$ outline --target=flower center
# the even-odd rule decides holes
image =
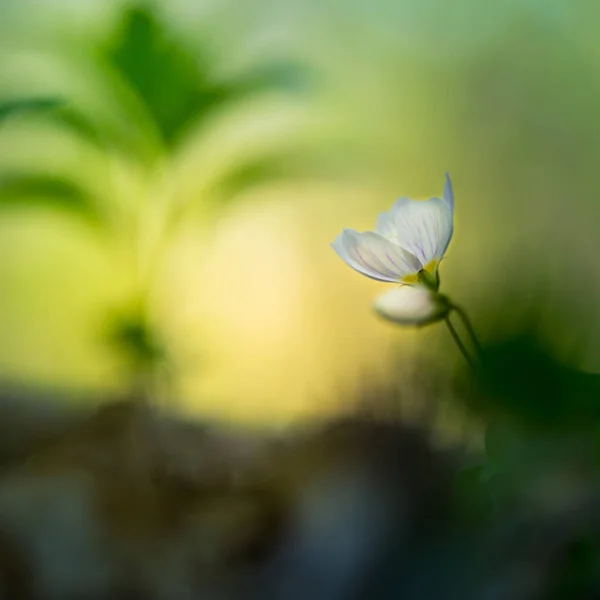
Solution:
[[[422,279],[421,272],[417,272],[419,273],[410,274],[403,277],[401,281],[406,284],[415,284],[419,283]],[[438,264],[438,260],[432,260],[424,266],[422,270],[429,274],[433,275],[437,268]]]

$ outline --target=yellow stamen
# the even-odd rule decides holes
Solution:
[[[413,274],[407,275],[402,278],[402,282],[408,284],[414,284],[418,283],[419,279],[419,277],[418,273]]]
[[[424,270],[430,273],[434,273],[438,265],[438,261],[435,260],[431,260],[426,266],[425,264]]]
[[[415,273],[404,276],[401,280],[402,283],[409,284],[417,284],[421,282],[420,275],[419,273]],[[424,266],[423,270],[421,272],[425,272],[431,275],[435,274],[437,268],[439,264],[437,260],[432,260]]]

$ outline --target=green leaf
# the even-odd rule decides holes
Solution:
[[[254,188],[282,181],[303,178],[326,178],[331,177],[331,173],[325,160],[321,161],[317,155],[309,156],[291,150],[260,156],[247,161],[242,161],[234,166],[213,188],[214,202],[222,206],[233,202],[241,194]]]
[[[233,169],[216,185],[215,192],[222,201],[229,201],[237,195],[252,188],[283,179],[289,178],[300,174],[302,170],[299,164],[288,158],[268,156],[259,158],[245,163],[241,163]]]
[[[0,208],[14,207],[30,209],[41,206],[56,209],[66,213],[70,213],[82,218],[90,224],[98,225],[102,220],[96,203],[90,194],[77,184],[60,176],[40,173],[12,172],[8,173],[0,173]]]
[[[96,115],[90,115],[72,104],[68,104],[55,110],[48,117],[60,127],[104,152],[117,151],[129,156],[137,158],[150,164],[156,156],[157,152],[151,145],[147,144],[142,134],[131,135],[131,131],[119,124],[106,119],[98,119]]]
[[[230,81],[225,81],[215,74],[210,57],[191,50],[166,27],[148,7],[132,7],[125,11],[118,32],[103,51],[103,56],[108,65],[119,74],[146,107],[165,143],[169,147],[175,145],[190,124],[197,126],[220,109],[258,93],[274,88],[292,90],[304,89],[308,80],[305,70],[290,62],[280,62],[259,67]]]
[[[600,377],[573,369],[561,363],[549,353],[541,342],[531,335],[520,335],[513,338],[501,340],[483,349],[483,384],[484,392],[474,399],[474,409],[494,414],[500,413],[515,421],[532,425],[562,429],[578,425],[590,426],[600,423]]]
[[[0,122],[19,113],[34,112],[39,112],[50,111],[62,105],[63,101],[59,98],[47,97],[46,98],[40,97],[41,98],[18,99],[10,99],[0,100]]]
[[[202,80],[195,58],[178,40],[171,37],[163,24],[148,7],[131,7],[124,12],[119,31],[106,50],[105,57],[109,65],[118,72],[144,103],[167,144],[171,145],[200,106],[204,108],[215,102],[206,82]]]

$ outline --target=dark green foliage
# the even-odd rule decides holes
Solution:
[[[63,105],[62,99],[50,97],[11,99],[0,100],[0,123],[6,119],[21,113],[26,113],[49,112]]]
[[[492,567],[513,563],[517,578],[503,590],[506,576],[500,576],[498,582],[500,597],[512,598],[517,593],[529,598],[525,591],[529,583],[524,571],[526,564],[542,586],[536,596],[548,600],[598,597],[600,582],[600,529],[597,522],[597,493],[600,483],[600,376],[575,369],[556,358],[530,320],[519,334],[504,337],[484,346],[482,353],[482,371],[478,373],[475,393],[469,396],[469,406],[483,421],[485,428],[484,447],[485,455],[476,466],[468,467],[459,472],[454,483],[459,514],[474,515],[471,521],[492,532],[493,547],[505,548],[500,552],[494,550],[487,560]]]
[[[212,90],[202,89],[202,81],[193,56],[186,51],[184,47],[168,37],[162,25],[148,9],[135,7],[127,10],[122,17],[122,23],[113,43],[106,49],[106,58],[109,64],[138,95],[141,101],[145,104],[167,144],[172,144],[200,106],[209,106],[215,102],[215,94]]]
[[[30,209],[41,206],[59,210],[80,217],[89,224],[96,226],[102,224],[102,217],[97,203],[89,192],[74,182],[58,175],[27,172],[9,172],[0,174],[0,209],[13,207]]]
[[[512,419],[538,427],[548,427],[589,426],[600,421],[600,375],[586,373],[564,365],[553,356],[536,337],[529,334],[499,341],[485,348],[482,359],[483,364],[482,393],[475,396],[473,407],[478,411],[497,415],[501,414]]]

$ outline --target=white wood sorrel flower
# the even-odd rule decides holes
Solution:
[[[444,256],[453,234],[454,197],[450,178],[447,173],[442,198],[434,197],[424,201],[417,201],[406,198],[399,198],[389,211],[380,215],[377,220],[374,231],[362,232],[346,229],[336,238],[332,245],[337,254],[352,268],[370,278],[381,281],[400,284],[400,288],[389,291],[375,301],[375,309],[382,316],[397,323],[423,325],[445,317],[451,308],[448,300],[437,292],[439,285],[438,265]]]

